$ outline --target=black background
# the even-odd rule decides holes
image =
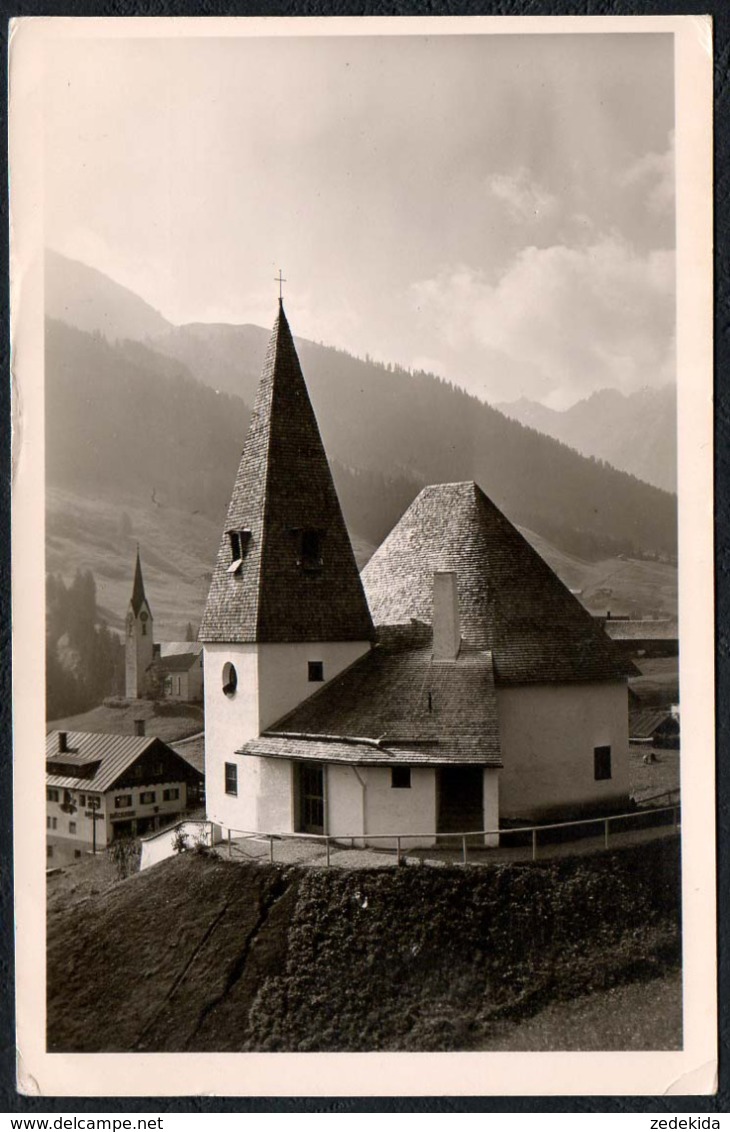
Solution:
[[[15,1069],[12,853],[12,738],[10,608],[10,371],[7,239],[1,247],[0,294],[5,323],[1,341],[0,434],[0,1111],[5,1113],[176,1112],[354,1113],[358,1112],[433,1113],[499,1112],[534,1113],[560,1112],[723,1113],[730,1111],[728,996],[728,908],[730,889],[730,800],[728,796],[730,711],[728,696],[730,637],[730,527],[730,398],[728,394],[730,319],[727,236],[730,231],[728,143],[730,136],[730,2],[671,2],[541,3],[536,0],[505,0],[501,3],[472,0],[406,0],[388,3],[383,0],[263,0],[247,3],[111,0],[107,3],[29,0],[12,7],[0,3],[2,46],[2,90],[7,91],[8,19],[18,16],[296,16],[361,15],[379,16],[466,15],[647,15],[710,14],[714,20],[715,206],[715,372],[716,672],[718,776],[717,780],[720,1008],[720,1090],[715,1097],[620,1097],[204,1098],[23,1097],[15,1091]],[[8,232],[8,191],[0,199],[3,229]],[[2,99],[0,133],[7,138],[7,98]],[[93,1081],[93,1055],[89,1055],[89,1074]],[[39,676],[38,692],[41,696],[44,682]]]

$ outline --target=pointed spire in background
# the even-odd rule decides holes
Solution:
[[[145,593],[141,567],[139,544],[137,542],[137,550],[135,571],[131,603],[135,616],[138,615],[143,604],[147,602]]]

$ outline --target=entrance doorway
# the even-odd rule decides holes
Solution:
[[[438,794],[437,809],[437,832],[441,834],[477,831],[484,829],[483,780],[483,770],[481,766],[471,767],[459,766],[438,768],[437,785]]]
[[[298,806],[298,829],[302,832],[318,834],[324,834],[324,767],[320,764],[298,763],[297,768]]]

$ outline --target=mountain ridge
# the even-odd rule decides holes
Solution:
[[[555,410],[524,397],[509,403],[504,402],[494,405],[500,412],[514,420],[562,442],[584,455],[603,460],[663,490],[676,491],[677,467],[676,436],[676,388],[670,385],[655,387],[648,386],[629,394],[609,388],[596,391],[564,411]]]

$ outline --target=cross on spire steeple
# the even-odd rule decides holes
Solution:
[[[279,283],[279,298],[280,304],[283,300],[282,287],[283,283],[287,281],[287,280],[283,278],[281,268],[280,268],[278,276],[273,280]]]

